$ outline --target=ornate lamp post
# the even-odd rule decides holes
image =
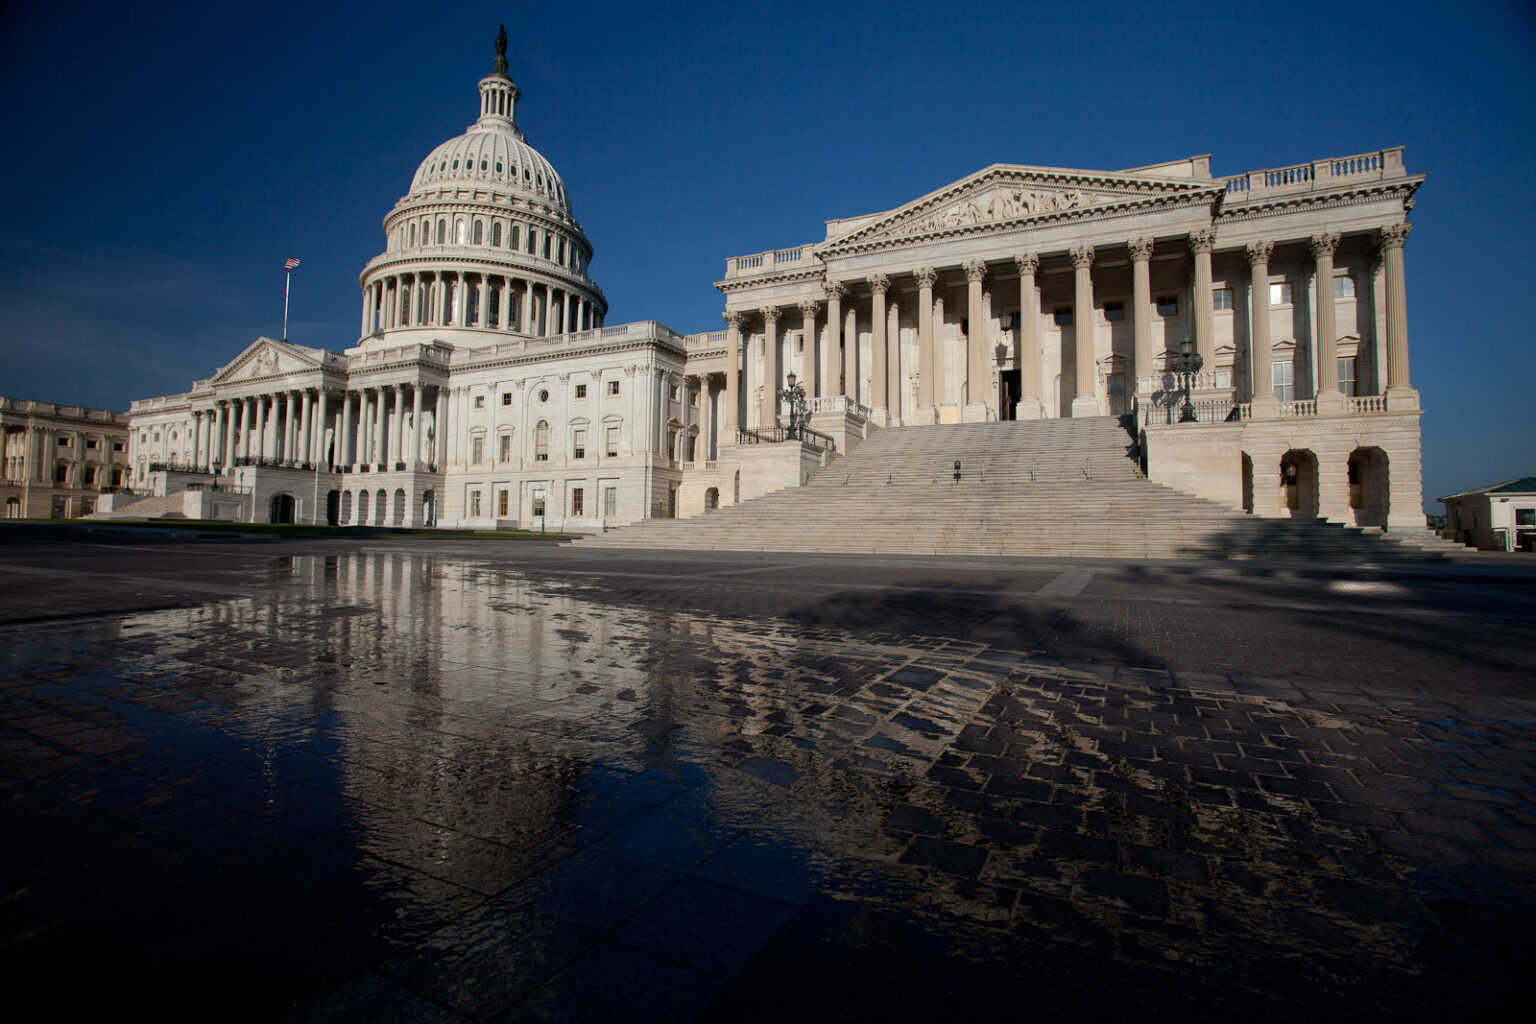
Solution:
[[[1192,400],[1192,389],[1194,377],[1203,367],[1203,357],[1194,351],[1194,347],[1190,337],[1186,336],[1181,340],[1179,357],[1174,361],[1174,369],[1182,381],[1184,399],[1179,418],[1179,423],[1196,422],[1197,416]]]
[[[806,407],[806,393],[804,387],[798,384],[796,375],[791,371],[786,377],[786,387],[779,390],[779,398],[787,403],[789,408],[789,424],[786,439],[795,439],[800,438],[808,419],[808,413]]]

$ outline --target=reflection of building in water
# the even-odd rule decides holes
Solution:
[[[651,320],[609,326],[607,301],[589,273],[594,254],[559,175],[516,126],[517,89],[501,54],[480,84],[477,122],[429,153],[384,221],[386,248],[363,267],[360,334],[341,352],[262,337],[187,392],[132,404],[133,486],[222,488],[228,499],[199,505],[192,514],[283,521],[471,527],[544,524],[572,532],[713,508],[804,482],[810,471],[879,429],[989,420],[1136,415],[1154,480],[1253,512],[1420,528],[1419,399],[1409,379],[1404,258],[1408,213],[1423,177],[1406,172],[1401,146],[1218,178],[1205,155],[1108,172],[997,163],[891,210],[829,220],[821,241],[729,259],[721,282],[726,330],[685,336]],[[1183,367],[1189,371],[1190,413],[1202,422],[1177,425]]]

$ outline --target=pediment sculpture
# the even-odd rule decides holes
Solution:
[[[969,195],[936,210],[916,212],[898,220],[879,234],[888,237],[903,237],[974,225],[1015,220],[1087,207],[1115,201],[1123,197],[1077,189],[1053,189],[1031,188],[1006,184],[994,188],[989,192]]]

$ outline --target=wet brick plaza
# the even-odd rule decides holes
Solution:
[[[1523,1019],[1529,951],[1536,946],[1536,573],[1529,562],[1301,572],[1237,563],[1138,564],[579,551],[540,543],[388,540],[187,540],[142,533],[0,530],[0,930],[7,1020],[349,1021],[1144,1020]]]

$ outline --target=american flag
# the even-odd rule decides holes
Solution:
[[[300,260],[290,256],[285,263],[285,270],[290,270],[290,271],[300,265]]]

